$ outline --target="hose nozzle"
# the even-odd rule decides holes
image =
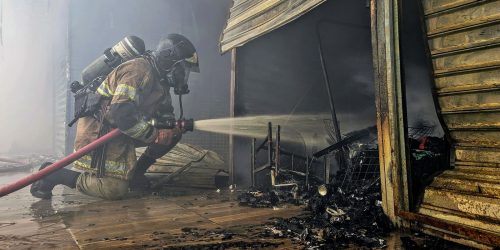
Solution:
[[[193,131],[194,129],[194,121],[191,117],[191,119],[183,119],[185,118],[176,121],[176,127],[177,127],[186,131]]]
[[[169,129],[178,128],[185,131],[193,131],[194,127],[194,120],[192,119],[183,119],[185,118],[177,120],[173,119],[167,119],[163,120],[157,119],[151,119],[150,124],[156,128],[161,129]]]

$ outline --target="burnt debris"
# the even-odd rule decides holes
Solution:
[[[386,244],[384,238],[388,237],[392,229],[391,223],[385,215],[382,208],[380,185],[380,175],[378,153],[378,147],[374,131],[376,127],[371,127],[350,133],[342,140],[314,154],[310,157],[305,157],[304,165],[305,171],[296,171],[294,167],[288,167],[280,164],[279,154],[283,154],[279,145],[275,147],[272,141],[272,130],[268,129],[268,137],[258,148],[253,140],[252,152],[252,169],[254,169],[256,152],[267,144],[268,148],[268,161],[266,166],[272,179],[271,185],[266,188],[259,188],[253,187],[238,196],[239,204],[256,208],[269,207],[276,207],[286,204],[304,205],[306,209],[301,216],[286,219],[282,218],[275,218],[266,225],[260,237],[288,238],[299,242],[308,248],[316,248],[327,249],[357,246],[372,248],[383,248]],[[430,137],[427,130],[421,129],[413,129],[409,139],[410,144],[412,169],[414,184],[418,189],[424,188],[424,183],[419,183],[418,180],[430,178],[437,171],[439,166],[443,166],[443,158],[446,147],[442,138]],[[340,168],[331,180],[326,161],[326,157],[347,153],[349,157],[348,162],[340,164]],[[323,156],[325,164],[325,176],[321,178],[311,174],[312,162]],[[413,244],[404,238],[405,244]],[[255,178],[251,182],[255,187]],[[279,128],[276,136],[279,138]]]
[[[391,230],[391,226],[382,209],[381,202],[379,175],[367,175],[351,177],[345,175],[360,172],[364,163],[375,164],[372,150],[360,150],[353,159],[352,166],[359,169],[355,171],[340,171],[330,184],[322,185],[319,179],[311,178],[310,187],[306,188],[305,179],[302,175],[283,170],[277,178],[281,182],[292,182],[298,184],[292,188],[276,188],[263,191],[253,188],[238,196],[240,205],[255,207],[276,207],[286,203],[305,205],[307,211],[301,216],[287,219],[276,218],[270,223],[266,225],[261,237],[288,238],[301,243],[308,247],[335,248],[347,247],[353,244],[369,247],[382,247],[386,244],[384,239]],[[355,181],[357,186],[345,184],[346,180]]]
[[[242,205],[257,208],[273,207],[277,205],[278,205],[279,201],[280,201],[278,197],[277,192],[273,191],[269,191],[265,192],[264,191],[260,191],[257,189],[252,188],[246,192],[241,194],[238,196],[239,204]]]
[[[317,188],[310,188],[307,192],[297,199],[280,199],[285,191],[274,191],[264,192],[253,190],[240,195],[240,204],[255,207],[268,207],[277,206],[282,202],[290,202],[306,204],[306,211],[303,215],[287,219],[276,218],[270,223],[265,225],[265,229],[261,236],[266,237],[282,238],[286,237],[299,242],[308,247],[335,248],[347,247],[354,244],[366,247],[385,247],[385,239],[391,230],[390,224],[381,207],[380,186],[379,182],[367,182],[364,186],[345,191],[336,183],[344,176],[339,176],[333,184],[325,185],[326,192],[324,196],[317,192]]]

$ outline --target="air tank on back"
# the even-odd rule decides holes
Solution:
[[[106,49],[102,55],[86,67],[82,72],[82,85],[85,86],[90,83],[96,86],[91,86],[90,88],[95,90],[109,73],[116,67],[122,63],[144,54],[145,50],[145,45],[143,40],[136,36],[127,36],[111,48]]]

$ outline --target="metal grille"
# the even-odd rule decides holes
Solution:
[[[341,178],[342,182],[340,185],[343,189],[347,191],[353,188],[363,187],[364,188],[370,188],[380,179],[379,156],[377,140],[373,139],[364,143],[357,143],[349,145],[349,156],[350,162],[344,170],[340,172]]]
[[[375,145],[365,146],[363,150],[358,151],[351,159],[351,164],[350,168],[346,170],[341,186],[346,190],[353,188],[360,187],[364,186],[368,188],[380,179],[379,156],[378,151],[378,147]]]
[[[435,129],[435,126],[423,125],[422,126],[414,127],[408,127],[408,136],[413,139],[419,139],[423,137],[429,136],[433,134]]]

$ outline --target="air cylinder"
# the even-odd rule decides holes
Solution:
[[[145,50],[145,46],[144,41],[140,38],[136,36],[127,36],[112,47],[105,50],[103,54],[86,67],[82,72],[82,83],[84,86],[94,81],[101,81],[116,67],[122,63],[144,54]],[[99,86],[100,82],[95,85]]]

